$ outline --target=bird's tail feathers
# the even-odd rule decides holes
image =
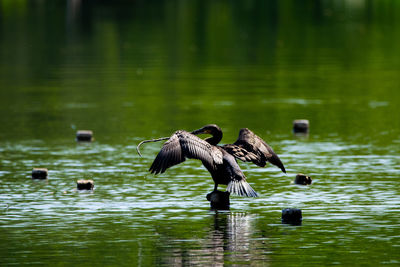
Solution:
[[[233,194],[241,196],[252,197],[257,197],[258,195],[254,190],[246,181],[247,180],[241,179],[243,180],[233,180],[229,183],[227,187],[227,191]]]

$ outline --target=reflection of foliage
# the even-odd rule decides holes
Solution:
[[[232,133],[227,132],[233,139],[238,128],[243,126],[260,127],[260,121],[255,119],[261,112],[274,115],[274,121],[264,120],[272,128],[277,128],[280,121],[293,121],[293,110],[285,110],[284,105],[255,105],[254,100],[274,102],[289,96],[294,99],[319,99],[325,108],[322,115],[320,106],[297,110],[297,116],[310,118],[313,124],[337,117],[337,107],[329,108],[339,103],[342,110],[352,110],[356,103],[368,108],[369,101],[399,101],[398,93],[393,84],[398,84],[399,52],[397,48],[400,36],[396,11],[400,2],[395,0],[377,1],[238,1],[78,1],[35,1],[17,1],[1,0],[0,5],[2,15],[0,47],[0,84],[3,90],[9,90],[3,99],[15,107],[28,107],[33,93],[40,99],[41,105],[35,113],[25,119],[28,124],[31,117],[41,116],[47,120],[45,111],[53,111],[52,120],[65,120],[66,125],[80,120],[86,125],[95,122],[100,106],[105,119],[111,120],[117,113],[122,117],[111,127],[131,132],[136,131],[134,125],[144,125],[150,120],[163,121],[157,128],[178,129],[183,125],[191,129],[210,122],[233,125]],[[97,108],[88,110],[62,113],[64,102],[83,104],[96,102]],[[377,108],[368,114],[359,106],[364,118],[379,125],[382,116]],[[354,119],[347,114],[342,117],[342,129],[349,129]],[[366,121],[359,124],[372,131]],[[224,113],[224,118],[214,116]],[[389,110],[397,105],[388,105]],[[87,120],[80,115],[87,114]]]
[[[394,31],[399,27],[392,27],[395,22],[395,7],[400,4],[396,1],[367,1],[362,5],[351,4],[361,1],[252,1],[244,2],[218,1],[198,1],[182,2],[166,1],[162,3],[147,1],[138,3],[126,1],[111,2],[85,1],[68,1],[76,4],[65,5],[63,1],[11,1],[1,0],[0,4],[4,13],[2,39],[3,45],[15,52],[13,56],[25,56],[26,63],[36,66],[41,62],[46,65],[51,63],[62,64],[68,59],[77,63],[90,60],[112,65],[124,63],[145,67],[161,61],[170,67],[187,65],[198,66],[197,61],[216,64],[269,64],[288,60],[298,64],[298,59],[311,60],[311,64],[319,60],[318,54],[333,53],[332,48],[336,50],[338,60],[344,64],[348,56],[359,56],[367,59],[365,53],[373,53],[375,48],[384,53],[396,52],[385,48],[394,48],[395,39],[390,42],[384,42],[385,32],[391,33],[392,38],[400,38]]]

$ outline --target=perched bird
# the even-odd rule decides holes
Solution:
[[[138,154],[141,156],[139,148],[143,143],[167,140],[156,157],[149,170],[152,173],[156,174],[165,172],[169,168],[183,162],[186,158],[193,159],[199,159],[210,173],[215,183],[214,190],[216,190],[219,184],[227,185],[227,191],[233,194],[250,197],[256,197],[257,193],[253,189],[247,182],[245,177],[236,160],[239,159],[245,162],[252,162],[258,166],[264,167],[267,161],[277,166],[286,174],[285,168],[279,157],[267,143],[248,129],[244,128],[240,130],[238,138],[234,144],[218,145],[222,138],[222,130],[216,124],[209,124],[197,130],[190,132],[179,130],[174,133],[171,137],[167,137],[142,141],[137,147]],[[212,136],[203,140],[196,135],[201,134],[209,134]]]

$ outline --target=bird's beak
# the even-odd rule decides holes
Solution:
[[[191,133],[195,135],[202,134],[206,133],[204,129],[205,128],[201,128],[196,130],[195,130],[191,132]]]

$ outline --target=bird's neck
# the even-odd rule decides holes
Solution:
[[[212,145],[216,145],[221,141],[222,137],[222,132],[217,132],[212,134],[212,137],[210,137],[204,140],[206,141],[210,144]]]

